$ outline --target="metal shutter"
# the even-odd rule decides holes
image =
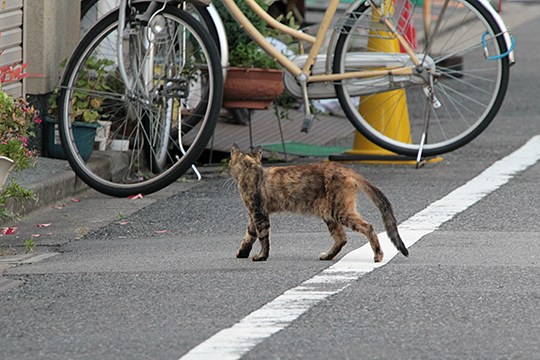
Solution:
[[[0,0],[0,52],[0,68],[10,65],[12,65],[16,68],[20,68],[23,63],[23,0]],[[22,80],[12,80],[7,77],[6,82],[2,83],[3,90],[14,97],[22,97],[24,92]]]

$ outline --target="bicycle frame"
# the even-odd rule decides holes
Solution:
[[[224,77],[226,73],[225,69],[228,63],[228,43],[223,23],[216,9],[210,1],[198,0],[190,0],[190,2],[206,7],[210,16],[211,20],[216,28],[216,32],[219,38],[218,43],[221,56],[221,63],[224,70]],[[173,4],[174,0],[159,0],[151,2],[153,3],[145,15],[146,20],[150,20],[155,13],[160,11],[159,9],[166,5],[169,2]],[[120,17],[118,33],[120,38],[123,34],[123,27],[125,23],[125,13],[121,11],[119,17]],[[123,59],[118,59],[121,63],[120,72],[122,79],[126,84],[130,84],[130,80],[125,75],[125,68],[123,64]],[[119,0],[118,7],[121,9],[125,9],[132,2],[136,3],[138,0]],[[181,3],[183,1],[176,1],[177,3]]]
[[[412,75],[414,70],[413,67],[401,67],[390,69],[362,71],[338,74],[311,75],[311,70],[320,52],[327,35],[328,30],[337,10],[339,0],[330,0],[321,24],[315,37],[293,29],[275,20],[260,7],[255,0],[245,0],[246,4],[259,16],[265,20],[268,24],[279,31],[284,32],[298,40],[307,42],[312,45],[307,60],[302,68],[297,65],[276,49],[264,37],[250,22],[235,3],[234,0],[222,0],[236,20],[262,49],[277,60],[285,69],[301,81],[306,77],[306,81],[311,82],[320,82],[335,81],[356,78],[364,78],[385,75]],[[397,31],[393,31],[401,45],[402,44],[413,61],[415,65],[420,64],[420,61],[416,56],[408,44]],[[382,16],[381,10],[376,7],[373,0],[364,0],[371,4],[374,8],[375,13]],[[387,22],[391,31],[393,30],[393,26]],[[430,4],[430,0],[426,0],[423,4]]]
[[[118,63],[118,69],[121,77],[126,87],[129,91],[133,90],[133,86],[132,79],[127,75],[123,57],[124,51],[123,52],[124,38],[124,28],[126,20],[126,11],[122,10],[123,9],[127,10],[128,6],[131,2],[130,0],[121,0],[120,2],[119,9],[122,9],[119,11],[118,32],[117,39],[118,55],[117,59]],[[159,7],[158,3],[154,1],[149,7],[145,15],[148,21],[158,12]]]
[[[247,5],[270,26],[293,37],[298,40],[306,42],[313,45],[302,68],[280,52],[272,45],[264,37],[250,22],[233,0],[222,0],[235,19],[262,49],[270,55],[300,82],[329,82],[357,78],[367,78],[388,75],[388,76],[411,75],[415,72],[415,67],[421,65],[422,61],[418,57],[408,43],[394,27],[385,16],[386,16],[392,0],[358,0],[348,8],[353,9],[363,2],[368,3],[372,8],[375,15],[379,16],[399,42],[415,66],[388,68],[377,70],[369,70],[349,72],[342,74],[331,74],[328,64],[326,74],[312,75],[312,70],[327,35],[328,30],[336,12],[339,0],[330,0],[321,24],[315,37],[293,29],[279,22],[273,18],[260,7],[255,0],[245,0]],[[486,0],[478,0],[495,18],[503,33],[508,49],[512,48],[510,36],[502,20]],[[424,30],[428,35],[431,25],[431,0],[424,0],[423,4],[424,18]],[[511,63],[515,63],[513,51],[508,54]],[[331,58],[330,53],[327,57],[327,62]],[[435,32],[439,25],[435,24]]]
[[[127,74],[124,61],[124,29],[126,21],[126,12],[131,5],[131,0],[120,0],[119,9],[126,9],[126,11],[119,11],[118,32],[117,39],[118,67],[119,73],[128,91],[128,96],[132,96],[131,92],[133,91],[135,85],[132,80]],[[166,120],[167,124],[163,127],[165,130],[164,136],[168,139],[172,121],[177,121],[179,125],[178,128],[178,139],[180,151],[185,155],[186,151],[182,142],[181,127],[182,119],[180,111],[177,118],[174,117],[172,110],[172,104],[173,100],[169,98],[168,102]],[[148,55],[145,61],[145,67],[147,71],[142,75],[146,78],[144,84],[150,85],[152,81],[151,77],[153,72],[154,60],[154,46],[151,40],[154,35],[149,31],[147,37]],[[144,20],[151,24],[152,20],[167,7],[168,0],[162,1],[152,1],[150,5],[143,16]],[[200,173],[194,164],[190,166],[200,181],[201,178]],[[223,26],[220,17],[214,24],[222,29]],[[163,153],[158,161],[165,161],[165,153]],[[228,58],[228,53],[224,53],[224,58],[226,62]],[[227,46],[227,42],[225,41],[221,46]],[[214,7],[214,15],[217,14]],[[184,38],[182,44],[186,43]]]

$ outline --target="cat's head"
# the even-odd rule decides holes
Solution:
[[[231,174],[233,178],[238,179],[239,175],[246,171],[248,171],[251,169],[257,168],[261,165],[262,161],[262,148],[259,146],[253,149],[251,153],[245,153],[241,151],[237,144],[233,144],[231,149],[230,156],[229,167]]]

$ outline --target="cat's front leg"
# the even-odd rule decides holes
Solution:
[[[261,249],[259,254],[254,256],[252,259],[254,261],[264,261],[268,259],[269,253],[269,242],[270,224],[268,216],[260,214],[255,216],[255,226],[257,231],[257,235],[259,239],[261,245]]]
[[[250,216],[247,229],[242,242],[236,256],[238,258],[248,258],[253,245],[257,238],[257,232],[252,220]]]

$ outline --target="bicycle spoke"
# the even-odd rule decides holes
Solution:
[[[495,57],[503,52],[501,30],[496,22],[480,3],[474,0],[448,0],[433,3],[432,14],[433,22],[430,27],[428,44],[423,34],[422,7],[418,2],[406,10],[406,16],[415,19],[397,27],[412,45],[424,42],[424,48],[417,56],[423,66],[417,69],[419,74],[400,78],[390,75],[373,82],[372,95],[368,95],[370,84],[363,87],[362,100],[368,101],[374,95],[379,99],[371,108],[364,106],[357,109],[351,101],[353,86],[348,87],[339,82],[335,84],[336,92],[346,114],[356,129],[376,144],[396,153],[412,156],[423,155],[430,156],[450,151],[464,145],[480,134],[492,120],[501,104],[508,84],[509,64],[508,59]],[[388,58],[404,55],[395,53],[396,44],[392,37],[372,38],[373,30],[379,25],[372,22],[372,10],[361,3],[340,29],[341,33],[336,44],[333,72],[351,71],[345,66],[348,54],[352,53],[358,63],[362,52],[385,52]],[[350,80],[346,84],[368,84],[360,80]],[[409,125],[410,134],[404,133],[401,123]],[[487,59],[484,53],[486,46],[489,51],[492,60]],[[396,1],[395,10],[403,11],[401,4]],[[429,103],[430,110],[426,113],[425,102]],[[385,32],[377,28],[376,33]],[[386,88],[387,92],[378,96]]]
[[[171,6],[165,7],[159,15],[165,20],[164,32],[154,33],[137,18],[138,14],[144,14],[150,2],[141,1],[130,5],[134,10],[126,23],[122,46],[122,56],[118,56],[117,36],[119,16],[119,11],[111,12],[97,23],[82,40],[67,66],[61,89],[61,130],[62,141],[68,144],[68,160],[77,174],[92,187],[108,194],[118,196],[156,191],[169,184],[190,168],[202,151],[212,134],[221,104],[222,89],[222,74],[218,52],[213,41],[202,25],[187,13]],[[95,109],[93,115],[98,114],[100,120],[108,120],[106,137],[93,153],[104,158],[102,168],[109,166],[110,173],[98,171],[80,157],[79,146],[67,118],[74,113],[77,96],[89,98],[94,101]],[[186,116],[191,126],[200,123],[196,134],[183,153],[177,152],[179,147],[177,115],[184,111],[180,105],[183,101],[192,103],[192,108]],[[118,61],[123,60],[126,81],[131,86],[127,90],[120,73]],[[208,69],[206,73],[186,68],[194,64]],[[105,82],[105,90],[88,86],[92,83]],[[105,65],[95,70],[91,67],[94,63]],[[190,77],[184,76],[183,71],[190,72]]]

